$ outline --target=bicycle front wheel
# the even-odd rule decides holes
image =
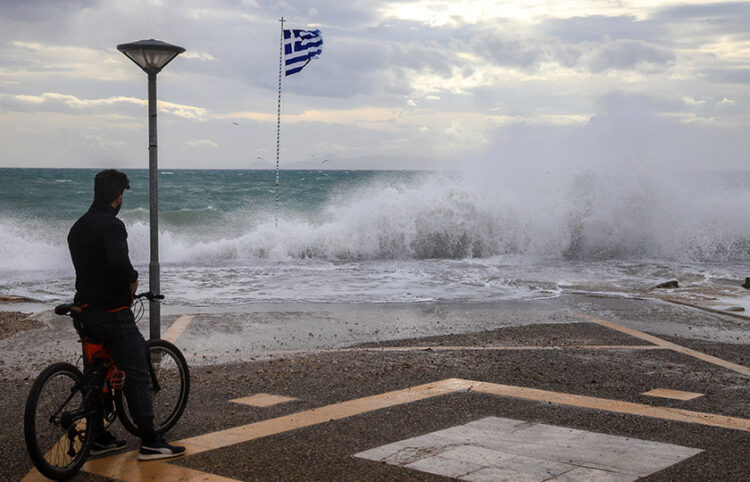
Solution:
[[[43,370],[32,386],[26,404],[24,416],[24,430],[25,442],[30,456],[36,468],[46,477],[57,480],[70,478],[78,472],[87,458],[93,438],[90,428],[92,424],[92,413],[84,409],[84,376],[75,366],[65,363],[56,363]]]
[[[150,385],[154,411],[154,431],[159,435],[164,434],[177,423],[187,404],[190,387],[190,377],[187,363],[183,355],[178,348],[166,340],[156,339],[147,342],[153,374],[157,382],[155,386],[152,377]],[[118,390],[115,395],[115,402],[118,415],[123,425],[130,433],[139,436],[140,432],[132,418],[122,390]]]

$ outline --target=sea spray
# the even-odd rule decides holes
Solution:
[[[708,182],[679,178],[657,181],[641,174],[585,171],[566,173],[488,172],[484,177],[463,173],[436,173],[398,182],[373,180],[352,187],[332,189],[325,201],[304,210],[283,210],[278,228],[274,226],[270,211],[260,209],[257,202],[237,203],[229,210],[185,200],[194,207],[161,211],[160,228],[161,259],[163,263],[187,264],[223,261],[250,263],[258,259],[292,260],[297,259],[352,260],[485,258],[507,254],[582,260],[649,258],[689,261],[750,261],[750,223],[745,219],[743,206],[750,200],[750,184],[728,196],[718,177]],[[68,266],[65,244],[69,220],[46,221],[38,216],[2,218],[0,265],[7,269],[42,269]],[[147,210],[127,200],[121,216],[129,228],[131,255],[137,264],[147,264],[149,254]]]
[[[505,163],[496,161],[449,173],[285,171],[279,226],[275,228],[269,184],[274,174],[261,171],[176,171],[161,182],[160,242],[163,288],[175,303],[237,303],[245,301],[393,301],[526,299],[558,295],[564,287],[606,291],[647,287],[664,277],[700,280],[743,278],[750,269],[750,228],[743,211],[750,198],[750,177],[746,173],[658,174],[627,166],[599,167]],[[37,181],[35,189],[4,198],[0,218],[0,292],[49,299],[67,299],[72,291],[73,271],[65,241],[70,225],[89,207],[90,194],[74,194],[88,186],[95,171],[64,176],[52,169],[29,174],[6,170],[25,179],[3,179],[5,192]],[[131,257],[146,284],[149,258],[147,172],[134,171],[121,216],[128,228]],[[52,181],[43,183],[37,178],[45,176]],[[64,177],[72,182],[51,182]]]
[[[0,220],[0,271],[55,270],[72,267],[66,245],[60,242],[51,231],[38,223],[5,218]]]
[[[194,243],[165,234],[176,244],[165,259],[187,263],[192,259],[232,259],[236,260],[317,258],[329,260],[440,259],[483,258],[504,255],[522,255],[571,259],[630,259],[637,257],[690,261],[750,261],[750,227],[736,206],[726,201],[721,194],[684,188],[676,184],[656,184],[585,172],[540,188],[532,185],[513,189],[500,185],[484,190],[466,180],[441,174],[409,185],[369,185],[337,197],[323,207],[312,221],[297,213],[285,213],[278,228],[273,227],[269,219],[247,227],[247,232],[235,237],[226,237]]]

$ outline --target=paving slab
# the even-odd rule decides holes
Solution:
[[[602,470],[580,467],[578,467],[559,475],[552,479],[556,482],[628,482],[634,480],[631,475],[622,474]],[[494,479],[498,481],[503,479]]]
[[[431,456],[419,459],[409,464],[402,466],[406,469],[411,469],[452,478],[462,479],[467,475],[484,468],[480,465],[468,462],[439,456]]]
[[[487,417],[477,421],[359,453],[355,457],[367,459],[463,480],[485,480],[492,476],[500,479],[537,481],[554,480],[559,476],[577,469],[594,470],[587,475],[605,480],[633,480],[661,470],[702,452],[700,449],[598,433],[550,425],[496,417]]]
[[[465,478],[469,480],[475,480],[477,472],[487,474],[487,469],[495,469],[495,471],[502,471],[506,473],[506,477],[511,478],[535,480],[545,480],[566,472],[572,469],[571,465],[543,459],[490,450],[478,445],[467,445],[449,450],[440,454],[441,457],[450,458],[456,460],[467,460],[483,467],[479,471],[469,474]]]

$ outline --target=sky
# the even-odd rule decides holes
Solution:
[[[114,47],[119,44],[153,37],[187,49],[158,75],[159,164],[163,168],[255,168],[275,165],[280,16],[288,28],[320,28],[324,40],[323,53],[301,72],[283,79],[280,167],[416,169],[452,169],[471,162],[564,164],[584,160],[592,165],[632,161],[651,169],[736,170],[750,167],[750,2],[629,0],[545,1],[418,0],[412,1],[350,0],[303,1],[207,0],[0,0],[0,167],[147,168],[146,75]]]

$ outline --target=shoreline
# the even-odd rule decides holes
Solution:
[[[580,313],[591,313],[607,320],[615,313],[621,313],[615,321],[658,336],[671,336],[738,345],[750,345],[750,333],[746,319],[654,299],[599,297],[579,295],[563,295],[557,298],[541,300],[470,303],[442,302],[375,304],[369,303],[266,303],[228,307],[190,307],[165,304],[162,309],[161,332],[162,338],[179,317],[190,317],[189,324],[174,342],[186,355],[191,366],[213,366],[333,351],[359,346],[389,344],[405,339],[425,339],[438,336],[458,336],[504,328],[549,324],[581,323]],[[41,368],[54,361],[75,361],[80,353],[76,335],[69,318],[55,315],[48,304],[46,309],[30,316],[38,326],[0,340],[0,379],[20,379],[35,376]],[[149,333],[147,312],[138,323],[142,333]],[[27,345],[36,347],[31,357],[24,349]]]

